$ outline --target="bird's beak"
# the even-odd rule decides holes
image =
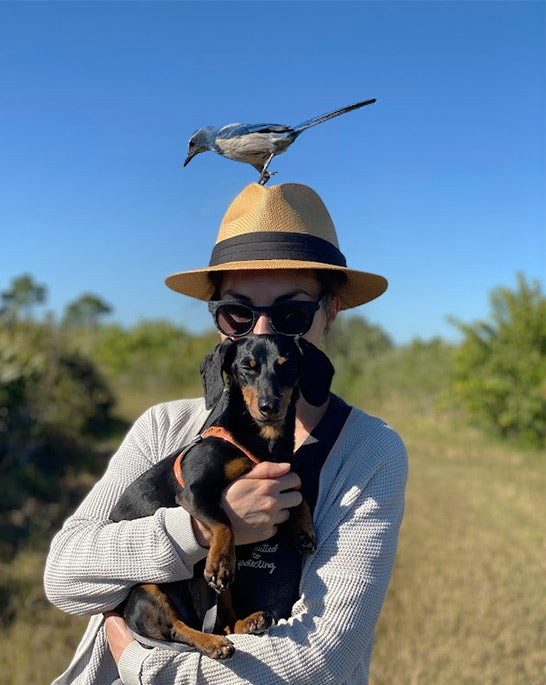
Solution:
[[[185,167],[197,153],[197,152],[193,151],[195,152],[188,152],[188,153],[184,162],[183,166]]]

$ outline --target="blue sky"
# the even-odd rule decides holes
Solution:
[[[28,272],[48,287],[48,308],[60,316],[65,305],[85,292],[94,292],[114,307],[113,319],[129,325],[141,319],[165,317],[199,332],[210,325],[205,305],[167,290],[162,280],[170,273],[206,265],[225,207],[244,186],[258,179],[253,168],[207,153],[183,168],[188,138],[198,126],[245,122],[294,123],[359,100],[375,97],[378,103],[310,129],[270,167],[279,172],[272,182],[305,182],[320,193],[330,210],[350,266],[387,275],[391,286],[383,297],[356,310],[404,344],[416,337],[457,338],[445,315],[468,321],[488,316],[488,296],[494,286],[515,286],[515,272],[545,281],[544,3],[524,1],[384,2],[0,2],[0,73],[2,96],[0,111],[0,291],[16,276]]]

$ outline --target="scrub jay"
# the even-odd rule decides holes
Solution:
[[[251,164],[260,172],[259,184],[265,185],[274,172],[266,171],[273,157],[286,151],[301,133],[308,128],[350,111],[376,102],[375,98],[344,107],[304,122],[294,127],[285,125],[265,124],[229,124],[219,129],[215,127],[209,126],[198,129],[190,138],[184,166],[188,164],[195,155],[210,150],[230,159]]]

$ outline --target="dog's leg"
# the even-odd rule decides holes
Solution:
[[[292,526],[294,543],[298,551],[302,554],[313,554],[316,550],[316,533],[311,513],[308,504],[303,500],[300,505],[292,510],[290,520]]]
[[[224,592],[228,588],[233,580],[235,572],[236,557],[234,540],[229,518],[218,502],[221,494],[216,495],[214,491],[203,494],[203,488],[196,489],[189,493],[190,488],[185,488],[177,497],[177,502],[186,508],[192,516],[207,528],[210,534],[209,551],[207,555],[204,573],[205,580],[217,593]]]
[[[205,580],[218,593],[225,592],[232,582],[235,572],[236,557],[233,533],[229,518],[221,505],[221,495],[225,486],[251,469],[252,463],[246,456],[237,454],[237,457],[225,460],[221,477],[215,481],[203,479],[197,479],[189,484],[176,495],[176,502],[188,510],[190,514],[206,527],[210,533],[209,551],[207,557],[204,573]]]
[[[211,533],[210,546],[206,562],[204,573],[205,579],[214,590],[219,593],[228,589],[232,582],[234,577],[236,560],[234,540],[230,523],[214,522],[209,527]]]
[[[218,614],[217,625],[223,628],[224,634],[253,634],[258,635],[262,634],[270,628],[274,621],[273,617],[268,611],[259,611],[255,612],[243,619],[237,619],[232,597],[232,592],[229,590],[221,595],[218,605]]]
[[[228,659],[233,655],[234,647],[232,643],[224,637],[216,635],[203,633],[188,626],[180,619],[168,596],[156,584],[144,584],[133,588],[124,609],[124,616],[129,627],[135,632],[155,639],[182,643],[194,648],[210,658],[223,660]]]

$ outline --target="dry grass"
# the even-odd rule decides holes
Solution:
[[[407,408],[391,401],[380,412],[404,436],[411,460],[406,510],[395,571],[378,628],[371,675],[372,685],[543,684],[544,679],[544,524],[545,520],[544,465],[541,455],[527,453],[493,441],[443,415],[409,413]],[[11,606],[16,618],[0,632],[0,679],[3,685],[45,685],[67,665],[86,620],[65,616],[48,605],[41,592],[42,553],[25,551],[0,571],[20,591]]]
[[[44,596],[42,588],[42,576],[45,556],[43,552],[25,550],[19,554],[11,564],[0,565],[0,574],[2,578],[2,586],[8,585],[17,591],[9,606],[10,612],[15,612],[15,619],[0,631],[0,682],[4,685],[46,685],[68,665],[88,619],[65,615],[48,603]]]
[[[392,405],[384,410],[405,438],[410,458],[410,476],[407,493],[406,511],[395,570],[378,628],[371,677],[373,685],[394,684],[543,684],[545,659],[545,578],[544,533],[545,529],[544,462],[541,455],[527,453],[492,441],[463,425],[455,425],[439,416],[416,422],[397,406]]]

